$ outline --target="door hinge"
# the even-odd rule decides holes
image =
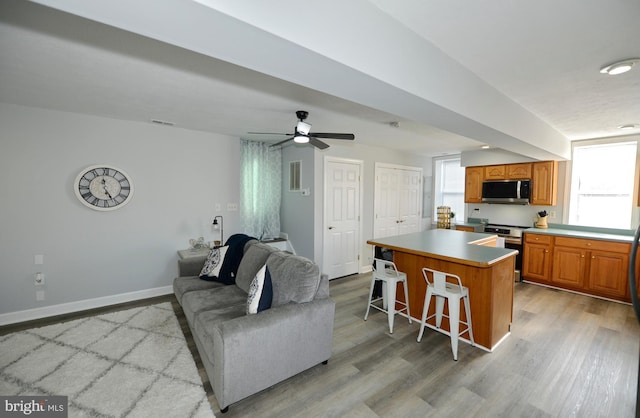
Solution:
[[[360,256],[358,253],[357,258],[359,260],[360,260]]]

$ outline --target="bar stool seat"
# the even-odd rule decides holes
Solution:
[[[381,311],[387,313],[390,333],[393,333],[394,317],[395,313],[405,316],[402,312],[405,311],[410,324],[412,323],[409,308],[409,304],[407,282],[407,275],[403,272],[399,272],[395,264],[391,261],[375,258],[372,259],[373,271],[368,301],[367,310],[364,319],[366,321],[368,317],[371,307]],[[382,296],[372,300],[376,281],[380,281],[384,283],[382,290]],[[396,291],[398,283],[402,283],[404,288],[405,302],[396,300]],[[382,307],[373,304],[382,300]],[[396,309],[396,304],[401,305],[401,309]]]
[[[458,340],[460,336],[468,331],[472,347],[474,344],[469,298],[469,291],[467,287],[462,286],[460,277],[453,274],[442,272],[427,268],[423,268],[422,272],[427,285],[419,335],[417,341],[421,341],[427,321],[435,316],[436,318],[436,330],[445,334],[450,335],[453,358],[457,361]],[[466,322],[460,320],[460,300],[463,299],[466,313]],[[436,306],[435,313],[427,317],[432,296],[436,298]],[[447,317],[449,320],[450,332],[441,329],[442,317]],[[449,312],[448,316],[443,314],[445,298],[448,304]],[[467,326],[462,332],[458,331],[461,323]],[[448,277],[454,279],[458,283],[453,283],[447,280]],[[429,273],[433,278],[432,282],[429,279]]]

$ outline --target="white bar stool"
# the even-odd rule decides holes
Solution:
[[[453,358],[457,361],[458,337],[468,331],[472,347],[474,343],[471,319],[469,296],[469,292],[467,287],[462,286],[460,277],[456,275],[438,271],[423,267],[422,272],[427,285],[419,335],[417,341],[421,341],[427,321],[434,316],[436,316],[436,330],[445,334],[450,335]],[[432,295],[436,297],[436,313],[428,317],[427,316]],[[450,328],[450,332],[440,329],[443,316],[449,318]],[[464,303],[466,315],[466,322],[460,320],[460,299],[464,299]],[[445,297],[447,301],[449,309],[449,316],[443,314]],[[459,324],[462,322],[466,327],[461,333],[459,330]],[[458,284],[452,283],[447,281],[447,277],[454,278]],[[429,280],[428,273],[432,273],[433,281]]]
[[[410,324],[411,324],[411,318],[409,310],[407,279],[406,274],[398,271],[394,262],[381,259],[375,258],[372,260],[373,268],[373,272],[370,289],[367,310],[363,320],[367,320],[371,306],[372,307],[388,314],[389,333],[393,333],[394,315],[397,313],[405,316],[400,312],[405,311]],[[372,300],[374,287],[376,281],[382,281],[387,285],[383,287],[383,296]],[[396,301],[396,293],[397,283],[402,283],[404,288],[405,302]],[[381,308],[373,303],[383,300],[383,305]],[[405,307],[398,310],[395,309],[396,303]]]

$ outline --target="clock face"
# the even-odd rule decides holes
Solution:
[[[101,211],[106,211],[118,209],[130,201],[133,194],[133,185],[130,178],[124,171],[112,166],[104,165],[95,165],[86,168],[77,176],[74,185],[75,194],[83,204],[93,209]]]

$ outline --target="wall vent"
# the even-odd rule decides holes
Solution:
[[[289,191],[300,191],[300,179],[301,161],[290,161],[289,180]]]

